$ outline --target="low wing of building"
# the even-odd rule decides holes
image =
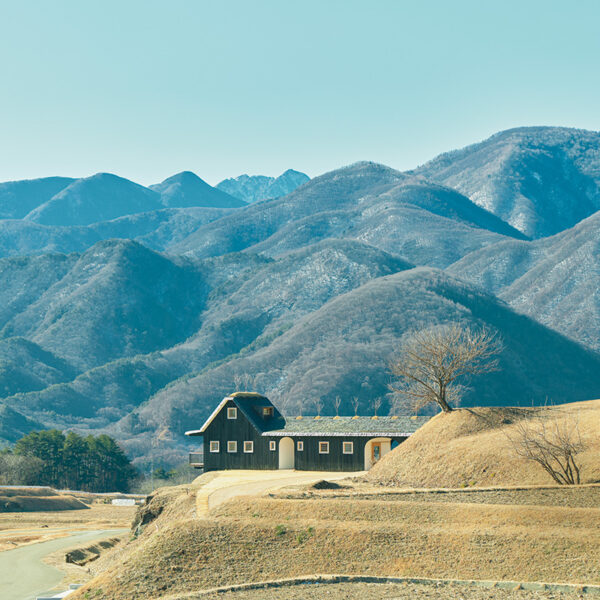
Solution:
[[[358,471],[367,470],[396,445],[402,442],[427,421],[430,417],[400,416],[376,417],[332,417],[310,416],[284,417],[268,399],[260,394],[245,392],[237,392],[224,398],[200,429],[186,432],[187,436],[202,436],[204,449],[203,464],[205,470],[242,469],[284,469],[336,471]]]

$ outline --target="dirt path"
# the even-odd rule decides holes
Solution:
[[[43,558],[56,551],[113,536],[127,530],[117,529],[111,530],[102,530],[78,532],[66,537],[30,545],[0,553],[0,598],[6,598],[12,600],[30,600],[46,592],[59,584],[63,578],[63,573],[57,569],[42,562]]]
[[[280,471],[224,471],[208,483],[198,490],[196,502],[197,516],[201,518],[205,516],[209,510],[228,500],[238,496],[256,495],[283,487],[293,485],[306,484],[325,479],[331,481],[347,478],[355,473],[333,472],[313,472],[286,470]]]

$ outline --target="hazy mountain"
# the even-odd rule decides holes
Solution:
[[[537,238],[555,234],[574,225],[600,208],[600,132],[554,127],[524,127],[500,132],[483,142],[441,155],[417,169],[415,173],[458,190],[480,206],[490,211],[530,237]]]
[[[0,257],[31,255],[52,252],[83,252],[98,241],[114,238],[131,239],[138,241],[153,249],[166,250],[172,245],[180,242],[201,226],[229,213],[232,209],[195,207],[191,208],[168,208],[129,215],[115,219],[84,226],[61,227],[42,225],[26,220],[0,220]]]
[[[227,179],[219,183],[216,187],[235,197],[243,200],[248,203],[252,203],[261,200],[278,198],[287,195],[311,179],[305,173],[289,169],[277,177],[271,177],[259,175],[251,176],[245,174],[237,177]]]
[[[468,255],[447,270],[452,273],[500,296],[516,310],[526,314],[572,338],[600,351],[600,211],[569,230],[548,238],[531,242],[506,241],[480,250]]]
[[[75,180],[74,179],[61,177],[49,177],[39,179],[15,181],[0,183],[0,219],[20,219],[24,217],[31,211],[47,201]]]
[[[178,264],[132,241],[108,241],[99,243],[80,256],[74,255],[47,261],[48,269],[54,262],[60,271],[55,275],[48,274],[45,281],[36,285],[28,297],[21,300],[18,310],[7,311],[6,319],[0,322],[3,337],[22,336],[32,341],[82,369],[100,365],[116,358],[154,351],[182,341],[197,329],[199,313],[203,307],[207,291],[200,272],[186,261]],[[16,274],[17,282],[38,272],[40,258],[2,259],[0,269]],[[12,291],[7,284],[3,293],[10,298]],[[15,268],[14,261],[21,262]]]
[[[57,357],[50,352],[44,350],[36,344],[22,338],[9,338],[0,340],[0,397],[4,397],[19,393],[40,390],[54,384],[73,380],[77,373],[75,369],[65,361]]]
[[[591,352],[524,316],[519,315],[494,297],[435,270],[420,268],[374,279],[357,289],[336,297],[263,345],[258,345],[204,370],[195,377],[187,377],[166,387],[111,429],[133,450],[143,446],[141,439],[150,440],[151,432],[169,428],[176,440],[183,428],[199,426],[223,395],[235,387],[235,375],[253,374],[250,386],[266,393],[287,413],[314,413],[317,400],[324,402],[323,414],[334,414],[333,401],[336,395],[342,396],[342,413],[351,413],[350,400],[354,395],[360,397],[362,414],[370,413],[369,402],[373,397],[388,397],[389,374],[387,367],[390,357],[403,335],[415,328],[456,321],[475,326],[485,325],[502,336],[505,347],[501,356],[500,371],[476,378],[465,398],[466,405],[526,404],[543,403],[548,396],[560,402],[597,397],[600,392],[600,382],[596,375],[600,368],[600,355]],[[385,414],[390,406],[384,404],[380,414]]]
[[[25,218],[31,221],[44,225],[62,226],[83,225],[114,219],[122,216],[163,208],[159,194],[133,182],[109,173],[99,173],[91,177],[75,180],[51,198],[31,211]]]
[[[34,430],[39,430],[43,429],[43,425],[32,420],[26,417],[17,411],[0,402],[0,445],[12,444],[25,435]]]
[[[161,183],[149,186],[151,190],[160,194],[162,203],[165,207],[176,208],[202,207],[223,208],[238,208],[246,205],[246,202],[223,190],[212,187],[192,172],[184,171],[166,179]]]
[[[356,239],[403,257],[413,263],[446,266],[470,251],[509,236],[523,238],[521,234],[493,215],[475,205],[459,193],[413,176],[408,176],[381,165],[370,163],[359,163],[315,178],[285,197],[260,203],[201,227],[182,242],[171,247],[173,252],[186,252],[201,257],[220,255],[229,252],[246,250],[276,256],[326,238]]]

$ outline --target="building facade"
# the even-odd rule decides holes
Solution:
[[[231,469],[290,469],[314,471],[358,471],[367,470],[395,446],[402,442],[427,421],[430,417],[328,417],[312,416],[284,417],[267,398],[259,394],[244,392],[238,392],[224,398],[200,429],[186,432],[191,437],[199,436],[203,438],[203,467],[205,471]]]

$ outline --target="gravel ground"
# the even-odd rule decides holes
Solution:
[[[580,598],[588,598],[592,600],[598,597],[587,594],[541,591],[491,589],[453,584],[384,584],[362,583],[340,583],[338,584],[312,584],[262,590],[253,590],[197,596],[198,600],[314,600],[328,599],[333,600],[413,600],[417,599],[436,600],[576,600]]]

